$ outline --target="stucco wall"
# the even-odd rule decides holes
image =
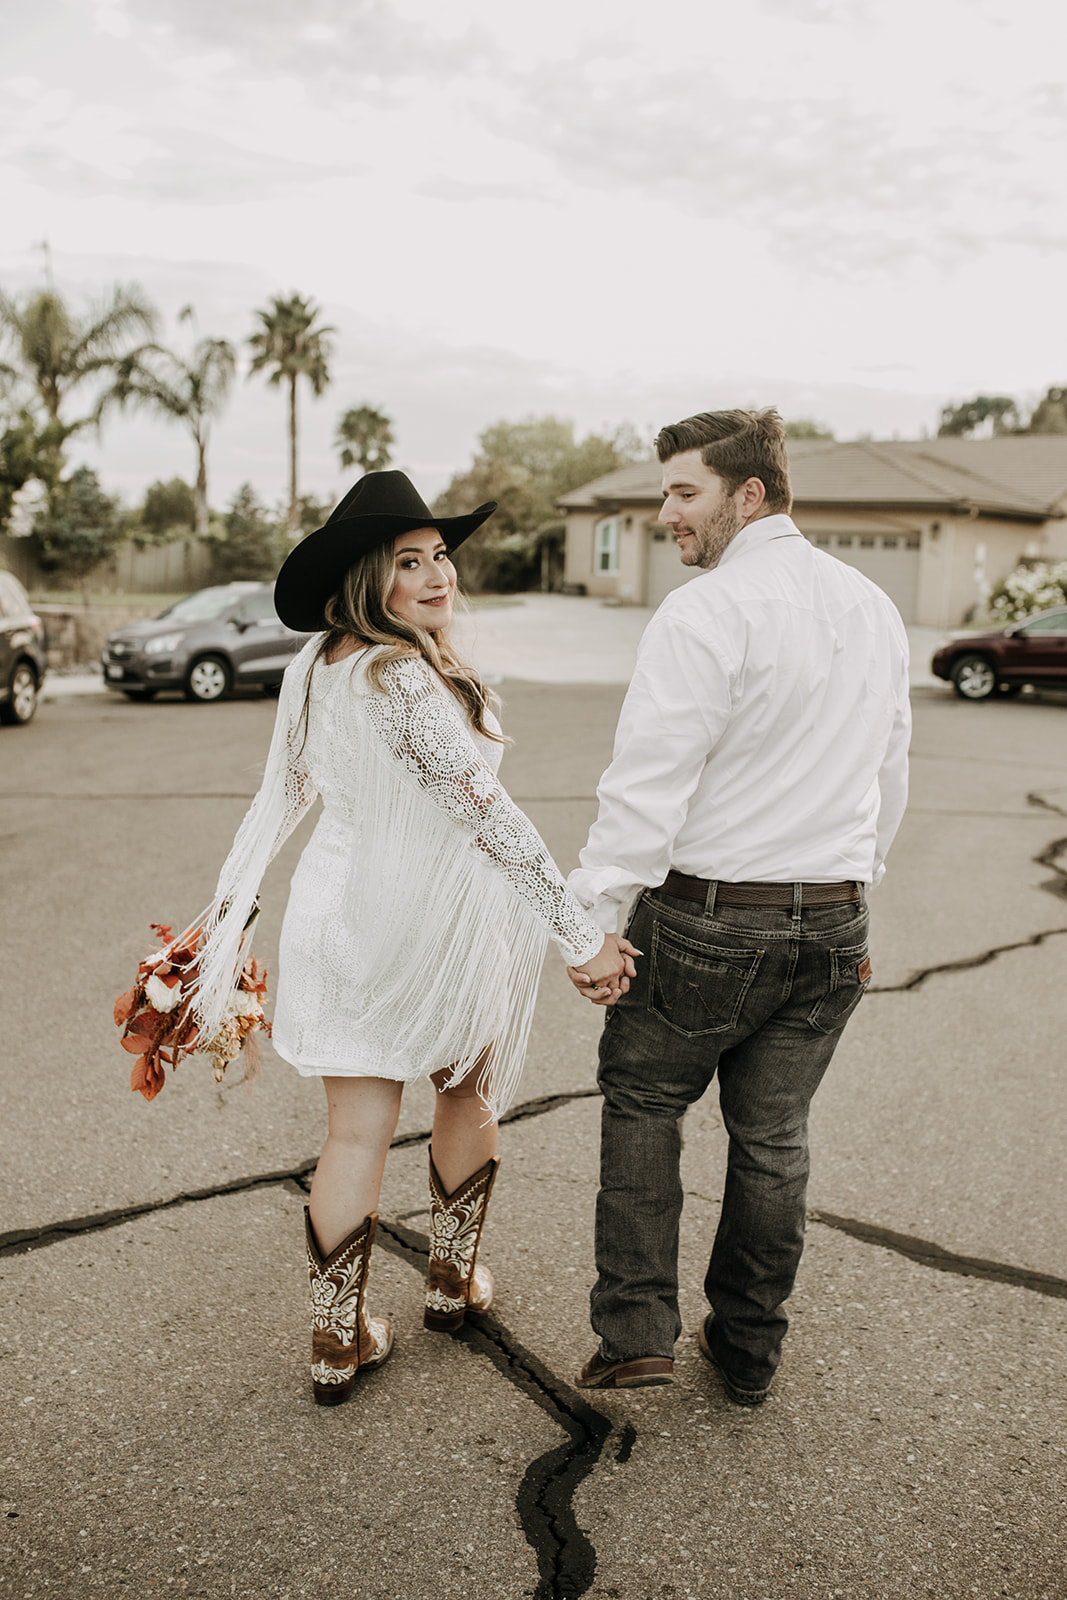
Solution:
[[[923,531],[919,594],[918,623],[931,626],[958,627],[982,605],[987,590],[1016,567],[1023,556],[1041,553],[1046,547],[1042,526],[982,517],[939,517],[926,520]]]

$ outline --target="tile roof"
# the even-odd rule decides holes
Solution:
[[[1067,506],[1067,436],[1052,435],[978,440],[947,439],[880,442],[789,441],[788,450],[794,495],[798,505],[852,505],[986,511],[1042,520]],[[564,509],[608,509],[619,502],[657,504],[661,500],[660,467],[655,460],[629,465],[562,496],[557,503]]]

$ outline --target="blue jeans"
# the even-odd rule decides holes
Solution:
[[[640,896],[627,935],[645,953],[629,992],[607,1013],[600,1049],[599,1083],[603,1094],[601,1180],[596,1217],[597,1281],[591,1295],[591,1319],[607,1361],[670,1355],[681,1329],[677,1291],[677,1251],[682,1200],[679,1120],[718,1076],[721,1113],[729,1138],[728,1163],[720,1220],[705,1281],[705,1292],[714,1312],[716,1353],[739,1386],[764,1388],[777,1367],[788,1321],[784,1311],[803,1250],[809,1158],[807,1128],[809,1106],[844,1028],[868,982],[866,902],[795,909],[716,906],[712,884],[706,906],[651,890]]]

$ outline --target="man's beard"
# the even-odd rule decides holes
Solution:
[[[715,568],[729,544],[744,525],[744,519],[731,499],[724,499],[722,503],[691,528],[694,543],[691,551],[681,553],[682,564],[708,570]]]

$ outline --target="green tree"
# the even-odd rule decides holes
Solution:
[[[392,429],[392,420],[382,411],[368,404],[348,409],[339,419],[335,436],[335,445],[339,450],[341,468],[346,469],[358,463],[364,474],[385,469],[390,465],[395,441]]]
[[[1067,434],[1067,387],[1050,387],[1031,415],[1026,430],[1029,434]]]
[[[111,556],[126,537],[127,523],[118,501],[104,493],[93,470],[83,465],[54,488],[48,505],[35,519],[31,537],[38,563],[45,572],[60,574],[81,588],[84,604],[89,605],[88,577]]]
[[[53,460],[51,453],[43,448],[37,423],[28,409],[23,408],[0,421],[0,529],[6,525],[14,497],[31,478],[38,478],[43,482]]]
[[[326,521],[332,509],[332,502],[320,500],[312,495],[302,495],[299,502],[299,528],[301,537],[319,529]]]
[[[289,392],[290,491],[287,529],[291,539],[299,536],[300,527],[297,476],[297,384],[301,377],[306,379],[316,397],[322,394],[330,381],[329,364],[332,353],[331,335],[335,329],[315,322],[319,313],[313,302],[294,293],[288,299],[273,296],[269,308],[256,311],[261,325],[248,339],[254,353],[249,375],[267,370],[269,384],[287,383]]]
[[[1017,403],[1013,398],[1006,396],[980,396],[956,406],[942,408],[938,437],[971,437],[981,427],[991,421],[993,435],[1000,436],[1024,431]]]
[[[239,580],[270,580],[276,575],[283,557],[283,541],[280,527],[259,501],[251,485],[246,482],[236,493],[221,521],[221,531],[209,535],[208,542],[212,549],[213,578],[221,582]]]
[[[184,425],[193,438],[196,451],[195,510],[195,532],[200,539],[207,536],[209,517],[206,461],[211,421],[221,410],[229,393],[235,370],[235,351],[229,342],[222,339],[198,339],[189,360],[156,344],[149,344],[130,354],[118,367],[114,386],[107,398],[112,398],[121,406],[132,404]]]
[[[66,408],[73,391],[110,376],[130,353],[131,341],[153,331],[157,314],[138,286],[116,286],[108,297],[76,315],[59,292],[51,288],[35,291],[17,299],[0,292],[0,332],[11,361],[0,361],[0,374],[28,385],[36,412],[40,454],[45,458],[38,474],[51,488],[57,486],[62,470],[64,445],[76,431],[99,424],[109,390],[105,390],[90,411],[73,419]]]
[[[801,440],[808,439],[833,441],[835,437],[833,432],[812,419],[804,418],[785,422],[785,435],[787,439],[794,439]]]
[[[640,458],[644,453],[634,430],[626,424],[609,434],[592,434],[576,441],[573,422],[553,416],[496,422],[480,435],[478,450],[468,471],[456,475],[434,504],[440,515],[460,515],[493,498],[500,507],[488,524],[462,546],[456,562],[468,587],[525,587],[535,581],[540,560],[542,586],[547,588],[563,542],[564,525],[555,503],[561,495]]]
[[[195,532],[197,524],[197,499],[194,489],[182,479],[176,477],[168,481],[157,481],[148,488],[136,517],[134,537],[145,536],[146,542],[161,543]]]

